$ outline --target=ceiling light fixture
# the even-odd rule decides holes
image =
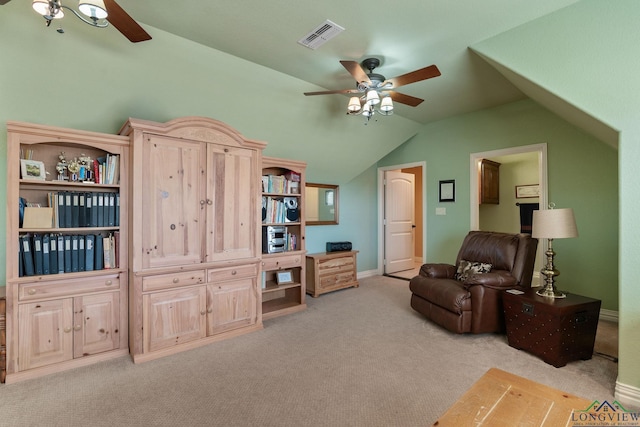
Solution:
[[[78,8],[82,14],[86,15],[88,19],[83,16],[72,8],[62,5],[60,0],[33,0],[32,5],[33,9],[39,14],[43,16],[48,27],[53,19],[60,19],[64,17],[63,9],[71,11],[74,15],[87,24],[95,27],[104,28],[110,24],[106,20],[108,14],[103,0],[80,0]],[[60,30],[57,32],[64,32]]]
[[[383,95],[382,100],[379,94],[376,90],[370,89],[364,96],[360,97],[354,96],[350,98],[347,108],[347,115],[358,115],[360,114],[367,117],[367,121],[377,113],[386,116],[392,115],[394,107],[391,97],[387,95]],[[379,105],[378,109],[374,109],[375,105]]]

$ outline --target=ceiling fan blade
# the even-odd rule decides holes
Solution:
[[[11,0],[0,0],[0,5],[3,5],[9,2]]]
[[[304,95],[308,96],[315,95],[336,94],[340,93],[349,94],[360,94],[361,92],[356,89],[345,89],[341,90],[331,90],[327,91],[309,92],[305,92]]]
[[[427,67],[399,76],[392,78],[386,80],[383,84],[392,83],[394,89],[395,88],[412,83],[424,80],[442,75],[436,65],[432,65]]]
[[[352,61],[341,60],[340,62],[344,67],[355,79],[358,83],[362,82],[366,82],[371,84],[370,80],[367,74],[358,62]]]
[[[393,91],[388,91],[389,94],[393,101],[414,107],[415,107],[422,103],[425,100],[411,96],[397,92]]]
[[[107,20],[127,38],[133,43],[150,40],[151,36],[120,6],[113,0],[104,0],[108,15]]]

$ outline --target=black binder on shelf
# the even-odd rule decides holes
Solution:
[[[65,220],[64,225],[65,228],[71,228],[73,223],[72,212],[72,193],[70,192],[64,192],[64,216]]]
[[[69,274],[72,270],[72,257],[71,255],[72,251],[71,240],[71,236],[69,235],[64,235],[64,272]]]
[[[116,226],[120,226],[120,194],[116,192],[115,197],[115,214],[114,225]]]
[[[97,227],[104,227],[105,225],[105,198],[105,194],[101,192],[97,195],[98,202],[97,200],[97,204],[98,207],[97,212]]]
[[[64,209],[65,199],[65,192],[58,192],[57,198],[58,208],[58,227],[63,228],[61,227],[65,227],[66,217],[65,212],[66,214],[66,210]]]
[[[99,208],[98,203],[98,193],[96,192],[92,192],[91,195],[92,202],[91,215],[91,227],[98,227],[98,212]]]
[[[80,216],[79,207],[79,194],[75,192],[71,192],[71,203],[72,201],[71,210],[71,227],[75,228],[79,227],[79,214]]]
[[[96,235],[85,235],[85,270],[90,271],[94,270],[95,246]]]
[[[92,215],[92,207],[93,201],[92,194],[91,192],[87,192],[86,194],[85,192],[85,226],[89,227],[93,227],[96,225],[92,225],[91,219]]]
[[[32,276],[35,274],[33,254],[31,248],[31,238],[29,234],[21,235],[20,237],[24,266],[24,276]]]
[[[86,261],[85,256],[85,241],[84,236],[80,235],[79,237],[78,235],[78,271],[83,272],[81,271],[85,271],[85,265]]]
[[[42,240],[42,236],[38,234],[33,234],[33,253],[34,259],[35,275],[43,275],[43,261]]]
[[[57,272],[60,274],[65,272],[65,261],[66,263],[65,254],[65,240],[63,235],[58,235],[57,238],[58,263],[58,268]]]
[[[95,237],[94,256],[95,254],[94,261],[94,270],[102,270],[103,268],[104,253],[103,250],[103,239],[101,235],[96,235]]]
[[[58,267],[58,259],[57,242],[58,238],[55,234],[51,234],[50,237],[49,251],[50,257],[50,274],[56,274],[59,272]]]
[[[71,238],[71,272],[78,272],[79,270],[79,250],[78,235],[72,235]]]
[[[107,215],[107,226],[112,227],[115,225],[115,193],[107,193],[107,197],[108,203],[106,203]]]
[[[22,244],[20,239],[19,238],[18,253],[18,274],[19,278],[24,276],[24,265],[22,249]]]
[[[78,225],[80,227],[86,227],[86,196],[84,192],[79,192],[78,195],[79,206]]]
[[[43,274],[47,275],[50,274],[50,235],[45,233],[42,237],[42,254]]]

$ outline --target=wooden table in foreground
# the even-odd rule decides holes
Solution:
[[[551,427],[571,425],[572,412],[586,410],[593,402],[495,368],[491,368],[457,401],[432,425],[441,427],[490,426],[547,426]]]

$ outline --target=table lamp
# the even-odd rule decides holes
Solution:
[[[557,290],[554,283],[555,279],[561,273],[554,267],[554,259],[555,253],[552,247],[552,240],[560,238],[573,238],[578,236],[573,210],[571,208],[555,209],[551,207],[547,210],[537,210],[533,212],[532,233],[532,237],[537,238],[544,238],[548,239],[548,247],[545,253],[547,257],[547,262],[541,273],[546,277],[546,285],[541,289],[536,292],[539,296],[554,298],[565,298],[565,294]]]

